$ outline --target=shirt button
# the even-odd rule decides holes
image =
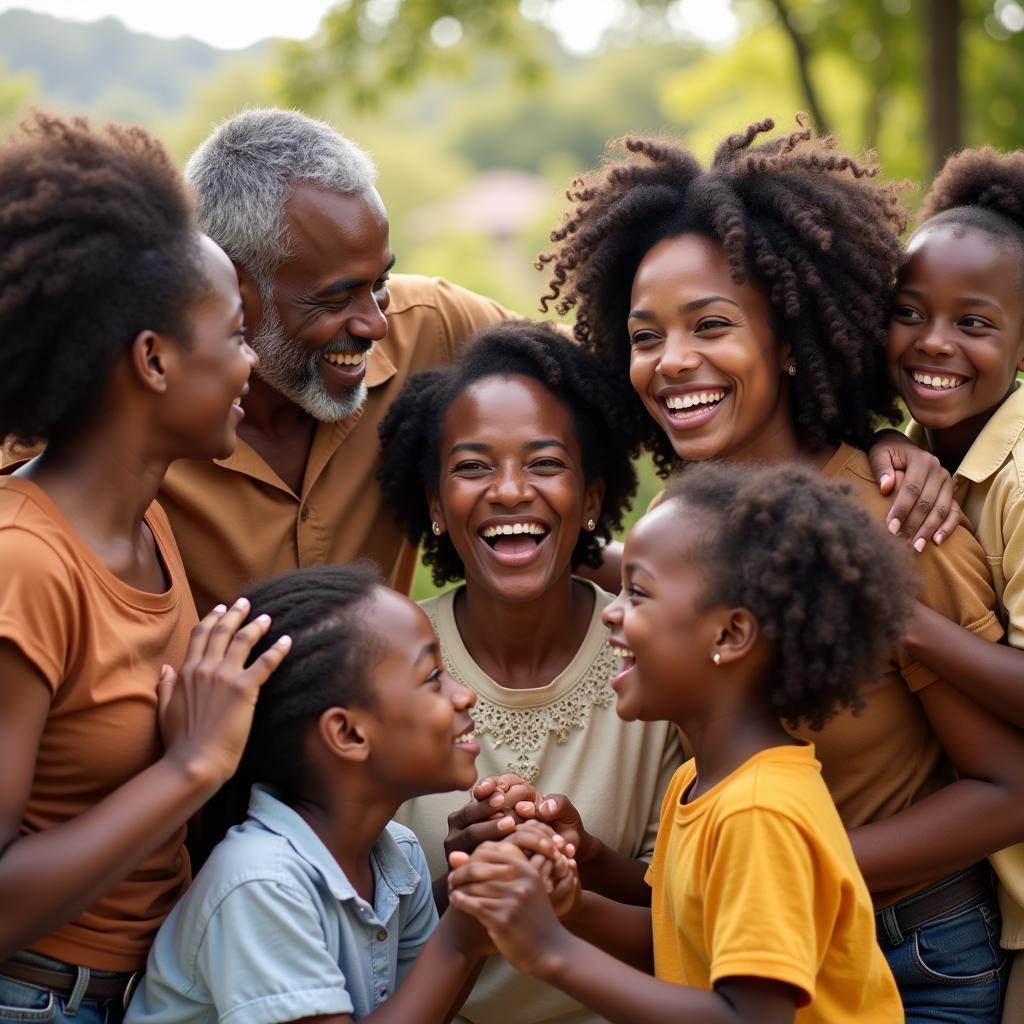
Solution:
[[[381,929],[377,934],[377,939],[380,941],[385,941],[388,937],[388,933],[386,929]]]
[[[308,519],[310,514],[308,506],[303,505],[300,510],[299,516],[300,520],[304,522]]]
[[[380,991],[380,998],[384,998],[388,995],[388,991],[387,988],[382,988]]]

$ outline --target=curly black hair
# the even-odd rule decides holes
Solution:
[[[860,710],[859,685],[877,677],[899,641],[916,585],[903,547],[850,498],[847,485],[827,482],[812,472],[794,465],[754,467],[711,462],[688,464],[667,485],[663,504],[676,503],[681,518],[702,523],[702,539],[690,555],[699,561],[708,582],[704,602],[747,608],[757,619],[763,634],[773,645],[774,659],[766,685],[773,709],[793,728],[802,720],[819,730],[840,706]]]
[[[1019,151],[1003,154],[990,147],[960,151],[949,157],[936,177],[922,204],[918,226],[952,223],[982,230],[1016,249],[1024,280],[1024,152]]]
[[[149,328],[187,343],[185,310],[209,290],[202,272],[191,204],[181,178],[160,143],[140,128],[110,126],[96,132],[81,118],[66,121],[39,113],[0,152],[0,435],[24,444],[57,440],[76,431],[97,413],[117,360],[141,331]]]
[[[250,664],[283,636],[290,636],[293,644],[286,658],[262,686],[256,704],[253,721],[238,771],[204,807],[199,827],[190,832],[189,848],[196,868],[232,826],[245,820],[251,786],[256,782],[272,786],[287,803],[307,797],[308,771],[304,750],[305,733],[310,723],[331,707],[372,706],[375,697],[369,685],[369,675],[377,656],[378,641],[363,610],[383,581],[372,564],[361,563],[308,567],[261,581],[244,592],[252,605],[247,622],[264,613],[272,618],[270,629],[254,648],[248,660]]]
[[[489,376],[520,375],[534,379],[549,388],[568,408],[580,443],[585,481],[603,480],[605,487],[601,513],[594,531],[581,533],[572,555],[572,565],[601,565],[601,539],[608,541],[621,526],[623,517],[638,483],[631,459],[639,447],[623,439],[621,427],[612,413],[617,400],[598,361],[548,324],[525,320],[504,322],[479,330],[456,364],[415,374],[405,385],[379,428],[382,452],[378,476],[384,497],[414,544],[422,544],[424,562],[432,567],[432,577],[437,587],[464,578],[464,567],[448,534],[433,536],[425,487],[439,488],[440,448],[446,412],[453,401],[476,381]]]
[[[900,258],[899,235],[907,224],[898,184],[873,184],[878,166],[838,153],[832,137],[817,138],[800,114],[796,131],[754,145],[758,136],[774,127],[772,119],[761,120],[720,143],[708,170],[676,140],[632,136],[610,142],[603,167],[574,181],[566,196],[577,205],[550,237],[557,247],[539,257],[538,268],[551,263],[550,289],[540,302],[545,311],[553,301],[560,314],[577,309],[575,332],[579,341],[596,351],[619,382],[628,380],[630,345],[626,325],[632,280],[644,255],[660,241],[693,232],[722,244],[735,282],[750,279],[763,289],[773,308],[776,331],[790,341],[800,372],[794,380],[794,415],[799,435],[811,445],[844,441],[866,448],[877,416],[898,422],[894,392],[888,380],[884,361],[888,303]],[[630,435],[652,451],[663,476],[678,461],[667,439],[635,395],[628,396]]]

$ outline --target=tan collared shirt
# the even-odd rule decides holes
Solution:
[[[256,580],[310,565],[349,562],[361,556],[373,560],[395,589],[410,590],[417,555],[384,503],[376,479],[379,446],[377,430],[395,397],[410,375],[451,361],[470,334],[479,328],[513,316],[499,304],[440,279],[396,274],[389,281],[388,335],[373,347],[365,377],[369,396],[361,409],[343,421],[318,424],[299,494],[286,485],[257,452],[240,438],[233,456],[213,462],[181,460],[171,465],[158,499],[170,520],[200,616],[215,604],[230,601]],[[3,464],[25,458],[29,453],[11,450],[0,453]]]
[[[1016,389],[1002,404],[985,425],[963,459],[954,476],[955,496],[974,529],[977,538],[987,557],[1008,642],[1024,650],[1024,387],[1019,382]],[[1024,949],[1024,843],[1002,851],[990,858],[1001,882],[999,896],[1003,919],[1002,946],[1013,949]],[[906,432],[921,448],[929,449],[926,430],[913,421]]]

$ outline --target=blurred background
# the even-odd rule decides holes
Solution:
[[[947,152],[982,143],[1009,150],[1024,145],[1024,4],[1015,0],[347,0],[288,0],[278,5],[192,0],[156,5],[130,0],[0,0],[0,136],[33,107],[142,124],[160,136],[182,164],[215,123],[248,105],[288,105],[324,118],[372,153],[380,169],[380,190],[388,208],[399,271],[446,276],[528,315],[535,313],[545,282],[532,263],[565,208],[564,191],[576,170],[596,164],[608,139],[633,131],[670,132],[707,157],[720,137],[766,115],[789,127],[796,111],[807,111],[818,128],[835,132],[845,149],[875,149],[886,174],[924,185]],[[645,466],[640,511],[656,488]],[[430,589],[421,572],[419,595]]]

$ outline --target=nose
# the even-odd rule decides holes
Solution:
[[[504,463],[499,465],[492,479],[488,497],[496,503],[511,507],[521,504],[532,496],[532,491],[527,478],[520,465]]]
[[[667,336],[656,365],[656,371],[664,376],[673,377],[699,368],[702,360],[700,353],[694,346],[694,339],[687,331],[672,332]]]
[[[466,711],[477,703],[477,694],[470,689],[458,683],[446,671],[442,673],[442,691],[448,697],[456,711]]]
[[[386,293],[380,297],[380,301],[373,295],[369,296],[368,301],[347,324],[348,331],[351,335],[374,342],[381,340],[388,334],[388,326],[384,311],[388,304]]]
[[[258,366],[260,362],[259,356],[253,348],[247,342],[243,342],[243,352],[250,365],[251,370],[255,370]]]
[[[950,340],[948,332],[941,323],[933,320],[922,332],[916,341],[915,346],[918,351],[930,356],[952,356],[955,352],[955,346]]]
[[[621,624],[623,617],[624,590],[621,590],[610,603],[606,605],[601,615],[602,622],[606,627],[610,629]]]

